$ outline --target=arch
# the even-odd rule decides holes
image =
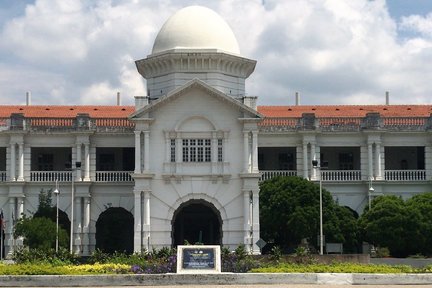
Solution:
[[[177,200],[171,207],[168,211],[168,215],[167,215],[166,219],[173,219],[175,211],[177,211],[181,205],[191,200],[203,200],[213,205],[220,214],[223,223],[227,218],[227,214],[225,209],[217,199],[201,193],[200,194],[194,193],[195,194],[190,193],[192,194],[188,194],[183,197],[177,199]]]
[[[190,200],[182,204],[175,212],[172,219],[172,242],[173,246],[182,245],[186,242],[193,244],[200,243],[208,245],[218,245],[222,244],[222,220],[219,212],[214,205],[206,201],[197,199],[193,200]]]
[[[111,207],[100,214],[96,224],[96,249],[99,249],[106,253],[123,252],[130,254],[133,253],[134,222],[133,214],[121,207]]]
[[[208,119],[204,116],[198,115],[194,115],[196,116],[190,116],[178,122],[178,124],[175,128],[176,131],[182,130],[183,131],[195,132],[210,131],[215,131],[216,129],[213,123]]]

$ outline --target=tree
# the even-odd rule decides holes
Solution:
[[[363,214],[360,219],[360,225],[363,237],[367,241],[375,245],[388,248],[392,256],[403,257],[413,254],[419,253],[425,242],[425,238],[422,231],[420,212],[415,209],[410,209],[401,198],[393,195],[379,196],[372,203],[372,208]]]
[[[28,217],[24,215],[22,218],[20,218],[15,228],[14,235],[16,237],[22,236],[24,239],[24,245],[30,247],[28,248],[33,248],[46,250],[50,248],[54,248],[56,239],[56,223],[49,219],[45,217]],[[63,229],[59,229],[59,247],[67,247],[68,239],[69,238],[67,232]]]
[[[51,189],[45,192],[42,188],[39,195],[39,201],[38,210],[30,217],[23,215],[18,221],[15,227],[14,233],[14,237],[24,237],[24,244],[30,248],[44,249],[53,248],[55,247],[56,237],[56,208],[52,206],[52,194]],[[59,247],[68,247],[69,237],[67,231],[60,224],[59,231]],[[62,213],[60,218],[64,221],[65,213]]]
[[[307,238],[311,244],[316,244],[319,233],[319,186],[303,178],[297,177],[276,177],[260,183],[260,223],[262,238],[269,240],[273,240],[276,245],[286,248],[297,246],[303,238]],[[330,193],[326,190],[322,188],[323,202],[323,227],[325,236],[327,242],[336,242],[349,243],[349,247],[355,246],[356,242],[356,225],[354,225],[356,219],[350,211],[343,207],[339,207],[334,201]],[[354,228],[348,227],[350,222]]]
[[[413,210],[417,211],[420,217],[420,223],[421,227],[420,228],[422,235],[424,238],[421,249],[421,253],[425,255],[432,255],[432,244],[431,246],[432,240],[432,194],[431,192],[425,193],[417,195],[411,198],[406,201],[407,208]],[[422,244],[417,242],[417,246],[418,245]]]

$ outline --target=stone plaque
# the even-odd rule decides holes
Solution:
[[[221,271],[220,262],[221,264],[220,255],[220,246],[214,245],[196,245],[192,246],[177,246],[177,273],[201,274],[210,273],[220,273]]]

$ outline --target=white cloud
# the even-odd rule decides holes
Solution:
[[[424,36],[428,37],[432,37],[432,12],[425,16],[415,15],[411,15],[407,17],[402,17],[401,26],[402,29],[410,30],[419,33]]]
[[[215,10],[229,23],[237,37],[243,56],[258,60],[257,69],[247,82],[247,94],[258,95],[260,104],[284,105],[294,103],[294,91],[300,91],[303,104],[329,104],[384,103],[385,90],[391,91],[391,103],[431,103],[432,89],[428,75],[432,75],[432,67],[424,64],[432,62],[432,12],[426,16],[413,15],[402,19],[399,28],[408,29],[417,33],[415,38],[399,39],[397,22],[390,17],[384,0],[352,0],[348,1],[330,0],[293,0],[287,1],[265,0],[233,0],[210,1],[200,0],[163,1],[103,0],[99,1],[71,0],[36,0],[34,5],[28,5],[22,16],[5,20],[0,34],[0,103],[22,103],[15,95],[24,95],[26,90],[33,90],[33,103],[41,102],[56,104],[71,103],[94,104],[114,104],[117,90],[121,92],[123,104],[133,104],[133,95],[144,95],[146,88],[143,80],[136,70],[134,61],[146,57],[151,51],[155,36],[165,20],[180,7],[195,4],[204,5]]]

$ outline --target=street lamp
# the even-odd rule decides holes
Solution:
[[[322,166],[318,166],[318,162],[315,158],[312,162],[313,169],[319,169],[319,176],[320,174],[319,183],[319,195],[320,201],[319,199],[320,211],[320,234],[319,238],[320,250],[320,255],[323,255],[324,246],[323,223],[323,206],[322,187],[322,171],[321,169],[327,168],[328,164],[323,162]]]
[[[55,183],[56,189],[55,187],[54,193],[56,196],[56,238],[55,249],[56,253],[58,252],[59,244],[59,192],[60,194],[59,188],[58,181],[57,179]]]

